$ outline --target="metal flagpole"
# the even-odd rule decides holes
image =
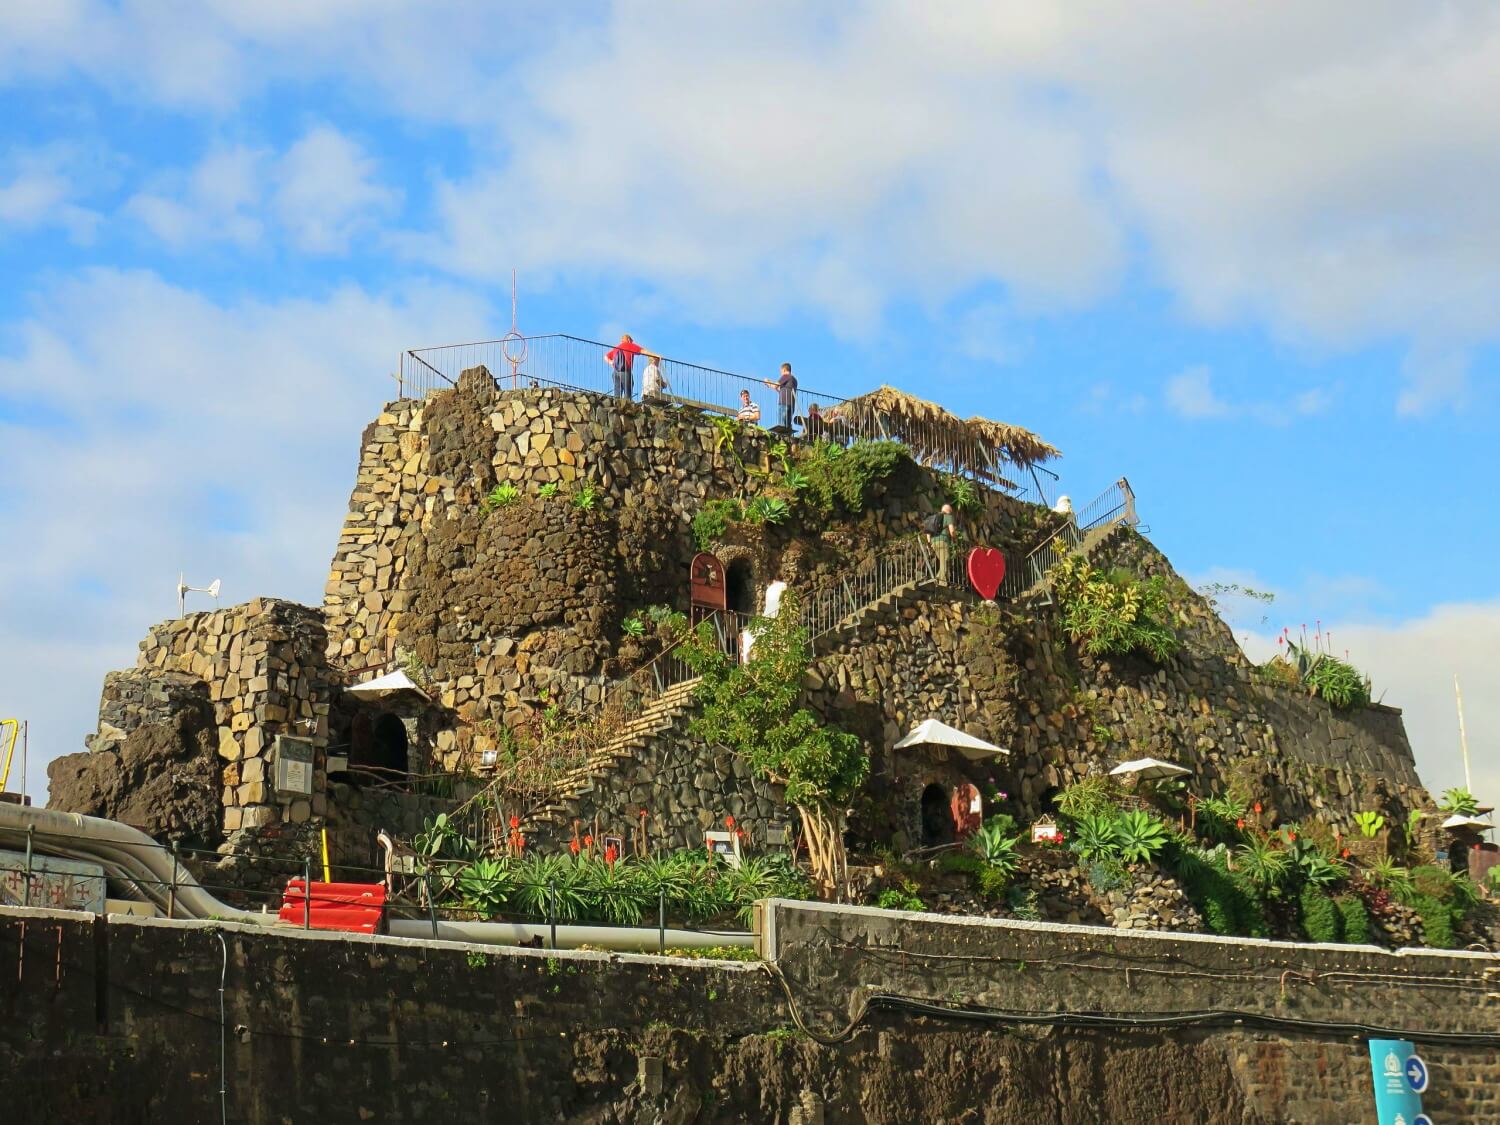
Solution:
[[[1458,677],[1455,673],[1455,689],[1462,758],[1463,764],[1466,790],[1472,794],[1472,787],[1464,721],[1461,690]]]

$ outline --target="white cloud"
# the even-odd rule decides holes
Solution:
[[[39,428],[0,423],[9,484],[0,502],[7,541],[27,548],[0,552],[0,619],[7,623],[0,655],[0,711],[32,720],[31,787],[39,792],[45,760],[80,748],[82,735],[92,728],[103,672],[133,663],[135,645],[148,625],[176,613],[172,587],[180,570],[200,583],[223,578],[226,604],[265,593],[317,603],[352,482],[359,431],[394,391],[388,375],[395,352],[413,339],[480,338],[492,325],[474,296],[426,283],[383,295],[345,286],[317,300],[215,302],[146,274],[99,270],[33,294],[34,314],[3,329],[19,341],[15,355],[0,357],[0,401],[22,398],[58,422]]]
[[[152,189],[135,194],[126,203],[124,212],[142,222],[155,236],[178,252],[208,243],[222,241],[250,249],[262,239],[263,225],[259,214],[270,155],[265,150],[239,145],[211,149],[193,169],[159,175]]]
[[[839,5],[772,0],[752,5],[684,5],[625,0],[603,7],[396,0],[197,4],[63,0],[0,8],[0,75],[22,80],[86,77],[132,98],[222,115],[277,82],[332,82],[361,104],[466,129],[465,171],[439,180],[436,231],[413,232],[407,247],[447,270],[490,280],[517,264],[538,280],[549,273],[635,282],[712,319],[768,317],[812,308],[847,333],[864,332],[895,302],[934,302],[993,283],[1022,306],[1087,303],[1119,283],[1129,246],[1193,317],[1268,326],[1280,337],[1338,347],[1393,342],[1414,348],[1398,407],[1408,415],[1462,404],[1467,353],[1500,336],[1500,195],[1482,189],[1500,176],[1500,94],[1500,9],[1488,0],[1419,5],[1389,0],[1330,0],[1314,5],[1238,5],[1226,11],[1185,0],[1144,0],[1136,5],[956,0],[940,5]],[[317,219],[298,236],[335,247],[348,237],[344,223]]]
[[[241,145],[212,148],[194,168],[159,175],[150,189],[133,195],[124,209],[172,249],[180,251],[219,241],[249,249],[264,241],[268,220],[276,222],[296,248],[312,254],[339,254],[347,251],[351,237],[373,228],[378,219],[394,210],[401,196],[376,182],[377,165],[357,143],[326,124],[311,128],[280,157],[266,149]]]
[[[1270,425],[1285,425],[1297,418],[1325,413],[1333,403],[1334,390],[1330,388],[1313,388],[1297,393],[1284,403],[1267,401],[1232,403],[1219,396],[1212,384],[1212,371],[1204,365],[1195,365],[1168,379],[1164,387],[1164,401],[1171,412],[1187,420],[1223,419],[1245,417]]]
[[[1464,783],[1456,716],[1454,676],[1458,674],[1465,689],[1464,703],[1474,792],[1487,804],[1500,804],[1500,700],[1490,686],[1500,662],[1500,601],[1439,605],[1422,616],[1393,624],[1333,623],[1334,648],[1372,678],[1376,697],[1388,704],[1401,708],[1423,782],[1433,794]],[[1249,633],[1243,643],[1251,658],[1264,659],[1276,651],[1274,634]]]
[[[375,182],[376,165],[356,144],[331,127],[320,126],[309,131],[286,152],[277,169],[276,210],[293,241],[304,251],[319,253],[339,253],[347,249],[350,238],[362,228],[372,224],[378,216],[394,210],[399,196]]]
[[[9,175],[0,170],[0,232],[6,226],[24,230],[53,226],[63,228],[73,241],[83,243],[92,239],[101,217],[99,213],[76,202],[84,195],[80,154],[67,146],[56,145],[14,154],[8,162]]]
[[[1212,374],[1206,366],[1195,366],[1170,378],[1165,387],[1165,397],[1168,408],[1183,418],[1192,419],[1223,418],[1229,416],[1232,412],[1228,404],[1217,396],[1211,386]]]

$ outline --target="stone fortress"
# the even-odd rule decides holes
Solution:
[[[859,510],[725,525],[706,543],[695,540],[694,519],[711,501],[767,495],[782,436],[751,427],[734,434],[705,410],[628,401],[561,386],[508,386],[480,365],[430,393],[390,402],[360,437],[357,474],[320,608],[264,599],[166,622],[149,629],[135,667],[106,677],[97,734],[50,768],[52,806],[127,820],[166,840],[221,851],[220,879],[254,883],[258,854],[309,855],[326,827],[337,864],[372,865],[379,830],[407,837],[489,785],[489,832],[516,817],[532,849],[560,848],[577,825],[691,847],[730,816],[756,844],[786,841],[791,815],[775,787],[728,754],[691,736],[692,685],[661,675],[669,661],[637,625],[650,606],[692,611],[690,573],[704,546],[722,572],[726,611],[758,613],[773,582],[839,607],[819,636],[806,690],[811,707],[865,741],[873,768],[848,823],[852,842],[901,850],[931,841],[930,810],[959,786],[1005,791],[1019,816],[1042,815],[1063,785],[1125,759],[1150,755],[1190,765],[1199,793],[1240,784],[1284,820],[1316,816],[1348,834],[1355,811],[1378,808],[1394,823],[1432,802],[1417,776],[1398,710],[1376,704],[1338,712],[1316,697],[1257,678],[1224,622],[1127,520],[1104,526],[1086,544],[1093,562],[1167,578],[1182,649],[1158,666],[1142,658],[1092,659],[1066,639],[1056,607],[1025,585],[1025,559],[1064,523],[1045,496],[983,486],[965,522],[970,542],[1002,550],[1016,576],[992,605],[963,585],[934,582],[922,545],[922,522],[945,501],[946,475],[909,459],[873,486]],[[893,748],[914,725],[932,716],[1011,750],[1008,757],[977,762],[938,751]],[[882,566],[910,561],[908,581],[879,583]],[[546,783],[525,782],[529,761]]]

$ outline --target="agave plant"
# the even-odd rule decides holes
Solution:
[[[1444,791],[1439,803],[1440,810],[1448,814],[1466,816],[1473,816],[1477,814],[1479,807],[1478,801],[1467,788],[1455,787]]]
[[[1006,834],[999,824],[987,824],[978,829],[970,839],[970,848],[979,859],[1007,877],[1014,873],[1019,866],[1020,858],[1016,850],[1020,839]]]
[[[465,908],[475,911],[485,917],[492,917],[500,912],[507,902],[514,889],[509,868],[503,860],[482,857],[460,871],[457,877],[457,887]]]
[[[1119,856],[1123,838],[1120,819],[1116,814],[1103,813],[1099,814],[1084,814],[1075,818],[1071,849],[1086,859],[1097,859]]]
[[[1159,818],[1143,810],[1131,810],[1124,813],[1117,822],[1120,857],[1128,862],[1149,862],[1167,845],[1169,835],[1166,826]]]

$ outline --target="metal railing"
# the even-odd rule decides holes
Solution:
[[[810,639],[815,639],[836,629],[847,620],[894,590],[919,581],[938,578],[940,567],[937,551],[919,534],[898,541],[869,557],[833,584],[806,594],[801,611],[801,623],[807,629]]]
[[[1127,479],[1122,477],[1081,509],[1075,511],[1066,522],[1016,564],[1008,560],[1007,573],[998,596],[1007,599],[1015,599],[1044,584],[1051,569],[1060,561],[1083,547],[1090,533],[1111,528],[1120,524],[1136,525],[1139,521],[1136,510],[1135,495]]]
[[[484,366],[502,389],[553,387],[607,397],[616,397],[615,371],[609,358],[614,346],[561,333],[413,349],[401,353],[397,379],[400,396],[418,398],[455,385],[462,371]],[[661,356],[659,364],[665,382],[657,403],[701,408],[731,416],[740,408],[742,390],[760,407],[760,424],[775,433],[802,440],[825,440],[844,446],[856,441],[892,440],[880,419],[860,422],[844,416],[846,399],[798,387],[792,427],[782,431],[776,391],[764,380]],[[995,454],[993,474],[1015,498],[1051,506],[1055,501],[1058,475],[1040,466],[1016,465]],[[940,428],[932,427],[931,441],[921,423],[905,423],[914,457],[931,468],[959,473],[975,447],[949,448]],[[629,388],[630,397],[640,397],[650,349],[634,359]]]

